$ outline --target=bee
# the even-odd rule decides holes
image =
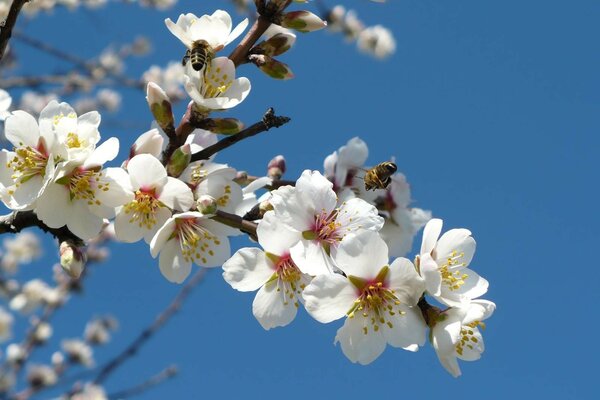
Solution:
[[[211,46],[204,40],[198,40],[193,42],[192,48],[187,50],[182,60],[182,64],[184,67],[187,63],[189,61],[195,71],[201,71],[206,64],[210,63],[215,54],[215,52]]]
[[[365,190],[386,189],[391,182],[391,177],[397,170],[397,166],[395,163],[388,161],[379,164],[367,170],[366,171],[364,176]]]

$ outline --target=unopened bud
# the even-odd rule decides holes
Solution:
[[[249,58],[251,62],[258,66],[260,70],[269,76],[275,79],[285,80],[295,77],[289,66],[268,56],[264,55],[250,55]]]
[[[296,35],[286,32],[281,32],[274,35],[267,40],[259,43],[255,47],[251,52],[255,52],[257,54],[263,54],[272,57],[280,55],[286,52],[292,47],[296,40]]]
[[[158,129],[151,129],[138,137],[130,149],[129,158],[133,158],[135,155],[142,154],[150,154],[157,158],[160,156],[164,142],[164,139],[159,132]]]
[[[328,24],[316,15],[308,11],[293,11],[285,14],[282,17],[280,25],[286,28],[293,29],[303,33],[310,32],[322,29]]]
[[[209,195],[201,195],[198,199],[196,204],[198,211],[205,215],[210,215],[216,213],[218,207],[217,202],[215,198]]]
[[[152,81],[147,84],[147,96],[146,98],[152,113],[156,121],[163,131],[168,132],[172,132],[174,129],[174,119],[170,100],[165,91]]]
[[[185,144],[174,151],[170,158],[166,168],[167,172],[169,176],[178,177],[185,169],[189,164],[191,160],[191,148],[190,144]]]
[[[211,132],[226,135],[230,135],[239,133],[244,127],[244,124],[240,120],[233,118],[208,118],[202,121],[203,128]]]
[[[73,242],[66,240],[61,243],[59,248],[60,258],[60,263],[64,271],[71,277],[75,279],[79,278],[84,268],[85,262],[85,254],[80,247],[76,246]]]
[[[40,322],[35,329],[34,334],[34,340],[38,343],[44,343],[52,336],[53,330],[50,324],[49,324],[45,322]]]
[[[280,179],[286,171],[286,162],[284,156],[278,155],[271,160],[268,165],[268,170],[267,175],[271,178],[276,179]]]

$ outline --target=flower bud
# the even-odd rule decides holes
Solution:
[[[319,18],[318,16],[308,11],[294,11],[286,13],[282,17],[280,25],[286,28],[293,29],[303,33],[310,32],[322,29],[326,27],[327,23]]]
[[[156,121],[163,131],[170,132],[174,130],[174,119],[170,100],[162,88],[153,82],[149,82],[147,85],[147,96],[146,98],[152,113]]]
[[[85,255],[80,247],[76,246],[75,244],[68,240],[62,242],[59,247],[60,259],[60,263],[64,271],[71,277],[75,279],[79,278],[84,268],[85,262]]]
[[[9,363],[17,365],[23,362],[25,358],[26,354],[25,349],[21,345],[14,343],[7,346],[6,353],[6,359]]]
[[[191,160],[191,148],[190,144],[185,144],[174,151],[168,162],[166,169],[169,176],[178,177],[185,169],[189,164]]]
[[[209,195],[201,195],[198,199],[196,204],[198,211],[205,215],[215,214],[218,207],[217,202],[215,198]]]
[[[290,49],[293,45],[295,43],[296,37],[293,33],[281,32],[274,35],[266,41],[261,42],[255,46],[251,53],[259,54],[263,54],[272,57],[280,55],[284,53]]]
[[[50,324],[49,324],[45,322],[40,322],[36,327],[33,335],[34,339],[37,343],[44,343],[52,336],[53,330]]]
[[[260,70],[269,76],[275,79],[285,80],[295,77],[289,66],[270,57],[265,55],[250,55],[249,58],[251,62],[258,66]]]
[[[271,160],[268,165],[268,170],[267,174],[270,178],[275,179],[280,179],[286,170],[286,162],[284,156],[278,155]]]
[[[203,128],[211,132],[226,135],[230,135],[239,133],[243,129],[244,125],[242,122],[237,119],[233,118],[208,118],[202,121]]]
[[[150,154],[157,158],[160,156],[164,142],[163,136],[159,133],[158,129],[151,129],[138,137],[130,149],[129,157],[130,159],[139,154]]]

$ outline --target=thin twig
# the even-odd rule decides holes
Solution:
[[[154,322],[140,333],[137,338],[118,355],[103,366],[94,381],[95,384],[100,384],[106,380],[112,373],[130,358],[137,354],[140,348],[159,330],[166,324],[169,320],[181,307],[183,303],[193,290],[202,280],[206,273],[206,269],[199,269],[188,281],[168,307],[158,315]]]
[[[174,366],[170,366],[142,383],[137,385],[130,388],[124,389],[114,393],[107,395],[108,399],[123,399],[135,396],[144,392],[155,386],[160,384],[172,378],[177,375],[178,371],[178,367]]]
[[[0,61],[3,58],[6,48],[11,37],[13,29],[17,21],[18,16],[21,10],[24,5],[28,0],[13,0],[9,12],[0,29]]]
[[[247,62],[247,59],[249,51],[252,47],[270,26],[271,22],[267,16],[260,15],[246,35],[239,44],[229,56],[229,57],[234,63],[236,67]]]
[[[256,231],[257,227],[257,224],[251,221],[243,219],[242,217],[237,215],[218,210],[215,216],[212,217],[212,219],[225,225],[238,229],[243,232],[249,235],[252,239],[257,240],[257,235]]]
[[[289,122],[291,118],[283,116],[275,116],[273,108],[269,108],[263,117],[262,121],[256,123],[236,134],[226,137],[215,144],[204,149],[192,155],[191,162],[208,159],[216,153],[231,146],[240,141],[268,130],[273,127],[277,128]]]

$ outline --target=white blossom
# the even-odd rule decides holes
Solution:
[[[102,387],[91,383],[84,384],[83,390],[70,396],[69,400],[108,400],[106,393]]]
[[[42,250],[38,236],[28,231],[17,233],[13,238],[8,238],[3,240],[4,253],[1,255],[0,266],[4,272],[11,274],[15,273],[19,265],[29,263],[33,260],[38,258],[41,256]]]
[[[46,303],[54,301],[55,293],[43,280],[35,279],[28,282],[22,287],[21,292],[11,299],[9,306],[11,309],[24,314],[28,314],[34,311],[38,307]]]
[[[221,10],[217,10],[211,15],[203,15],[200,17],[190,13],[180,15],[176,23],[168,18],[164,21],[168,28],[188,49],[192,48],[194,42],[202,40],[208,43],[215,52],[220,50],[239,36],[246,28],[248,24],[248,18],[245,19],[232,30],[232,21],[231,16],[225,11]]]
[[[473,271],[467,268],[471,261],[475,252],[476,243],[468,229],[453,229],[447,232],[438,239],[442,229],[443,220],[438,219],[432,219],[425,225],[419,259],[419,273],[425,280],[427,292],[439,301],[451,307],[464,305],[487,292],[488,282]]]
[[[192,263],[205,267],[215,267],[220,266],[231,256],[229,241],[223,229],[223,225],[198,212],[184,212],[173,216],[160,228],[150,243],[151,256],[155,259],[160,253],[159,262],[159,267],[162,274],[171,282],[180,283],[184,281],[190,273]]]
[[[286,186],[272,192],[271,201],[279,223],[296,233],[298,242],[290,249],[291,257],[303,273],[315,275],[336,271],[334,260],[338,249],[350,235],[363,230],[379,231],[383,225],[383,219],[378,214],[376,208],[361,199],[353,198],[337,206],[337,197],[332,188],[332,183],[325,178],[317,171],[305,170],[294,187]]]
[[[211,60],[204,71],[195,71],[190,63],[186,63],[184,82],[185,90],[194,102],[196,106],[203,110],[223,110],[232,108],[238,105],[246,98],[250,91],[251,87],[250,81],[246,77],[235,78],[236,69],[233,61],[226,57],[218,57]]]
[[[479,359],[484,350],[484,342],[479,327],[484,329],[486,325],[482,321],[490,317],[495,309],[495,303],[485,300],[474,300],[469,304],[455,308],[451,308],[440,313],[436,317],[431,333],[431,342],[442,365],[452,376],[457,377],[462,374],[456,358],[466,361],[474,361]]]
[[[223,265],[223,278],[235,289],[241,291],[253,291],[258,290],[253,303],[253,313],[263,328],[267,330],[275,327],[287,325],[295,318],[299,304],[302,300],[301,292],[311,280],[310,276],[301,272],[290,257],[290,247],[296,243],[297,239],[295,233],[274,224],[275,215],[273,212],[267,212],[259,224],[257,230],[258,241],[265,251],[255,248],[244,248],[239,250],[227,261]]]
[[[357,41],[358,48],[362,51],[373,55],[378,58],[383,59],[389,57],[395,52],[396,46],[395,40],[390,30],[381,25],[374,25],[376,26],[369,27],[363,30],[359,35]]]
[[[169,177],[164,167],[159,160],[149,154],[138,154],[128,162],[127,169],[130,182],[127,190],[131,190],[131,200],[117,210],[114,227],[116,238],[121,241],[128,242],[135,242],[143,238],[148,244],[156,232],[171,216],[171,210],[188,211],[193,204],[194,200],[191,190],[185,183],[175,178]]]
[[[54,385],[57,381],[58,377],[54,369],[46,365],[38,364],[32,364],[28,366],[27,380],[32,387],[36,388]]]
[[[79,339],[66,339],[61,341],[61,347],[63,351],[73,363],[81,364],[87,367],[91,367],[94,365],[93,352],[92,348],[83,341]]]
[[[387,247],[385,243],[376,232],[365,231],[352,237],[345,246],[339,249],[336,260],[346,276],[338,274],[324,274],[316,276],[303,292],[306,310],[319,322],[328,323],[346,316],[344,326],[338,330],[335,341],[340,343],[343,352],[353,362],[368,364],[375,360],[384,350],[387,344],[414,352],[425,343],[426,326],[419,309],[415,307],[424,289],[424,285],[411,262],[404,258],[398,258],[390,264],[388,260]]]

